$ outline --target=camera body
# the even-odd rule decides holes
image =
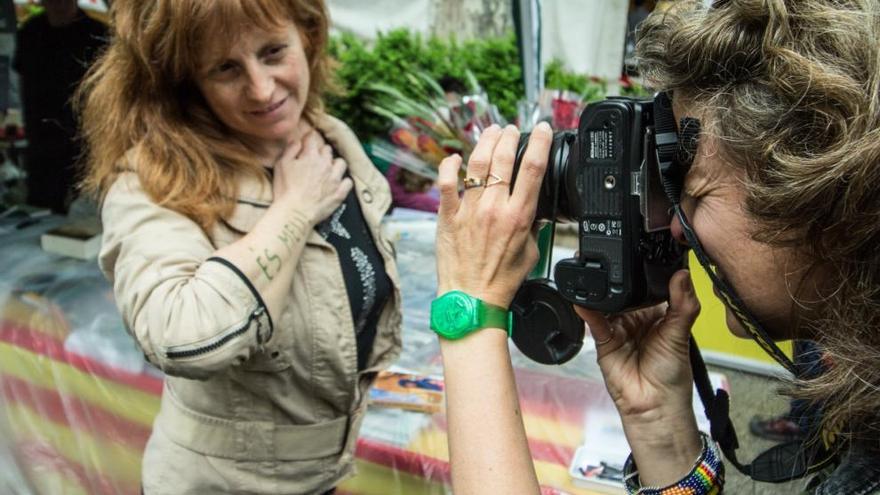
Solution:
[[[686,265],[685,250],[672,237],[669,228],[671,220],[671,204],[666,197],[661,184],[655,150],[653,101],[624,98],[609,98],[586,108],[581,117],[576,138],[569,153],[564,184],[566,199],[564,216],[578,222],[579,253],[577,257],[564,260],[557,264],[554,271],[555,284],[564,298],[578,305],[606,313],[616,313],[666,300],[668,296],[668,282],[674,272]]]
[[[514,301],[514,340],[524,353],[541,362],[563,362],[578,352],[584,328],[579,319],[571,317],[571,303],[605,313],[618,313],[668,300],[668,281],[676,271],[686,266],[686,249],[675,241],[670,232],[672,209],[661,182],[656,150],[655,109],[664,112],[663,118],[672,118],[672,107],[656,109],[654,105],[669,105],[669,100],[612,97],[587,106],[581,115],[577,131],[555,132],[537,208],[536,219],[578,223],[578,253],[555,264],[553,280],[527,280]],[[519,148],[514,169],[514,180],[527,140],[525,136]],[[553,246],[540,246],[543,251]],[[535,291],[537,284],[545,286]]]

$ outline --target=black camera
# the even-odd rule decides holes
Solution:
[[[563,131],[554,134],[548,165],[541,188],[536,219],[553,222],[576,222],[578,226],[578,251],[575,257],[562,260],[555,265],[553,281],[546,277],[527,280],[520,289],[511,307],[514,314],[513,340],[523,353],[535,360],[546,364],[566,362],[580,350],[584,334],[583,323],[572,310],[571,303],[606,313],[616,313],[661,302],[668,298],[668,284],[672,275],[687,264],[686,250],[674,240],[669,230],[673,208],[662,185],[656,147],[666,140],[677,139],[676,133],[655,136],[655,118],[673,119],[669,98],[652,99],[613,97],[588,105],[582,113],[577,131]],[[513,176],[515,180],[528,138],[523,136],[517,153]],[[541,246],[543,258],[552,248],[552,240],[549,246]]]

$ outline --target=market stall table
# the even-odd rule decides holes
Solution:
[[[39,249],[39,234],[63,221],[52,216],[28,227],[0,234],[0,464],[0,486],[19,494],[139,494],[141,456],[162,391],[162,374],[147,364],[117,315],[110,287],[94,263],[47,254]],[[591,416],[614,413],[595,364],[595,356],[588,350],[563,367],[544,367],[531,362],[512,349],[529,443],[544,494],[583,494],[596,493],[577,485],[568,470],[577,447],[584,442],[585,425]],[[370,406],[356,451],[358,475],[340,485],[340,495],[441,494],[450,492],[445,416]],[[427,328],[429,303],[435,292],[433,245],[434,221],[429,217],[416,216],[409,218],[393,218],[385,225],[398,240],[397,251],[403,287],[404,323],[404,350],[396,366],[421,374],[439,375],[442,371],[436,338]]]

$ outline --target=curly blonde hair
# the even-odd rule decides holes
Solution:
[[[746,194],[745,211],[758,221],[755,239],[772,245],[789,246],[806,256],[832,286],[805,323],[833,365],[821,377],[796,383],[787,392],[822,404],[825,424],[845,427],[843,433],[876,441],[880,436],[880,189],[880,2],[873,0],[718,0],[711,8],[698,1],[678,2],[666,12],[654,14],[640,27],[637,51],[641,74],[654,88],[671,91],[708,114],[707,131],[714,134],[726,161],[744,168]]]
[[[101,199],[119,174],[121,163],[126,153],[133,153],[142,186],[155,202],[190,217],[206,229],[232,210],[236,193],[236,174],[263,174],[261,164],[254,161],[252,152],[214,116],[195,84],[195,75],[206,47],[228,49],[242,31],[251,27],[273,29],[290,20],[297,26],[303,38],[310,71],[310,85],[303,115],[311,121],[322,111],[322,93],[335,87],[331,78],[332,63],[325,50],[328,37],[329,17],[323,0],[114,0],[110,10],[111,43],[92,67],[78,90],[75,102],[82,119],[81,132],[86,146],[84,190]]]

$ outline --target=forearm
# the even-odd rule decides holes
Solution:
[[[643,486],[664,486],[674,483],[682,478],[693,468],[694,462],[702,450],[702,444],[693,411],[688,407],[679,411],[672,410],[667,413],[654,411],[651,418],[622,418],[625,432],[635,461],[639,468],[639,476]]]
[[[444,367],[453,491],[461,495],[486,493],[525,494],[533,495],[539,493],[539,487],[527,442],[508,349],[506,332],[498,329],[484,329],[458,341],[441,340],[441,345]]]
[[[522,282],[538,260],[538,248],[530,234],[537,200],[552,142],[552,129],[542,122],[533,131],[521,163],[515,188],[509,188],[520,139],[518,131],[512,125],[502,130],[494,125],[486,129],[471,154],[465,193],[459,198],[457,181],[462,158],[454,155],[441,162],[437,184],[441,194],[437,234],[438,293],[445,295],[452,290],[458,290],[489,305],[508,308]],[[458,495],[485,494],[538,495],[540,490],[528,445],[509,353],[507,329],[478,327],[469,335],[453,341],[440,338],[446,382],[448,429],[453,490]],[[432,327],[442,335],[443,321],[449,316],[456,320],[455,311],[446,315],[442,305],[432,307]],[[484,179],[490,183],[484,187],[474,186]]]
[[[250,281],[265,303],[269,312],[273,319],[279,314],[289,292],[290,284],[297,264],[313,225],[306,214],[292,205],[274,203],[257,223],[252,230],[239,240],[216,251],[214,256],[226,259],[237,267]]]

